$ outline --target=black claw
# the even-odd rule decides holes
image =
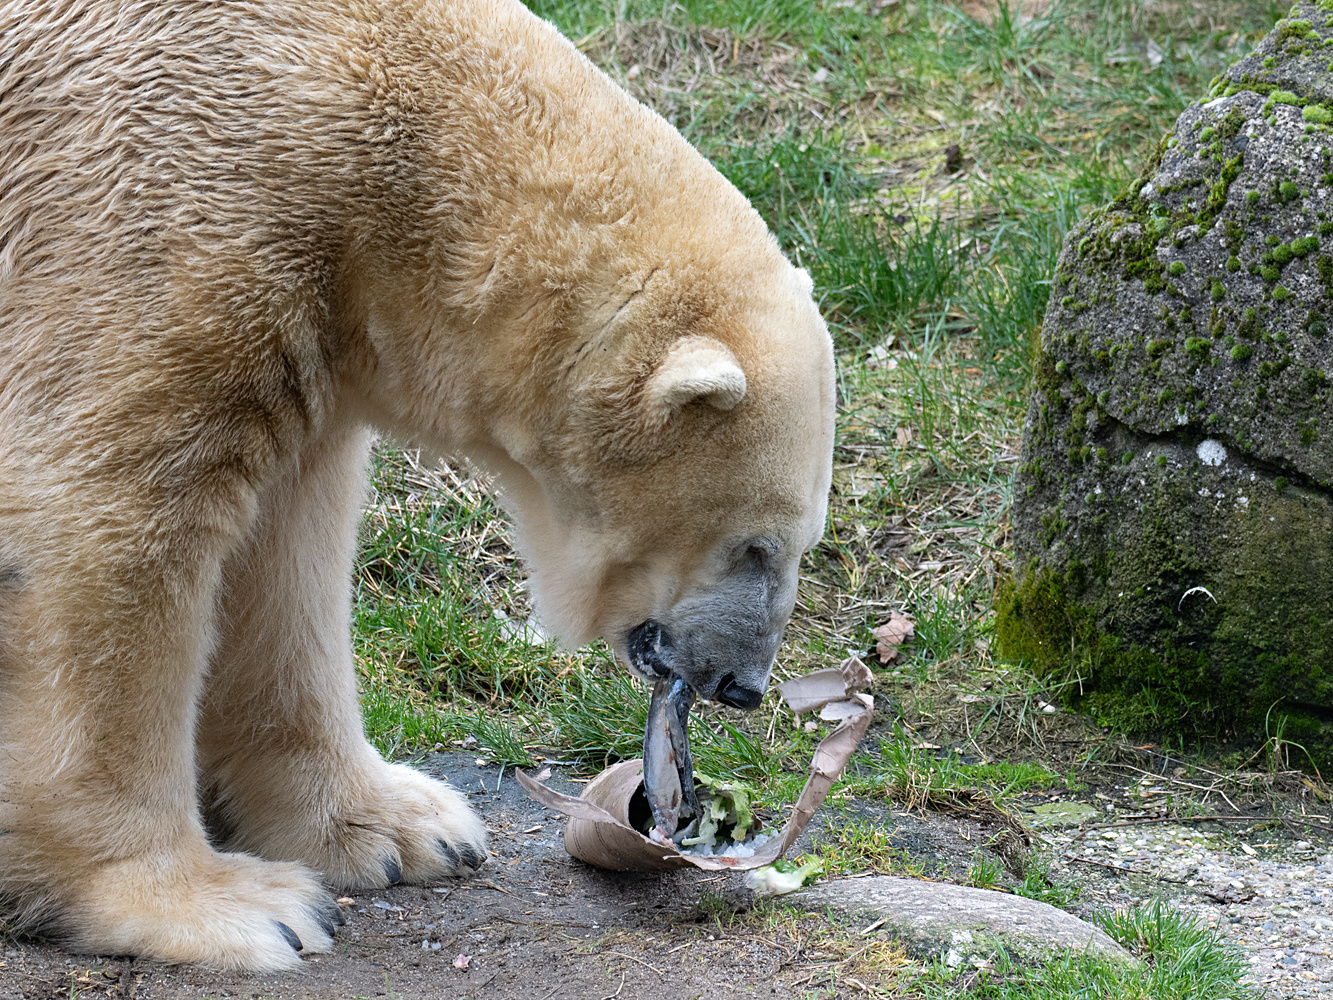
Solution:
[[[385,872],[389,885],[395,885],[400,883],[402,879],[401,869],[398,863],[391,858],[386,858],[384,861]]]
[[[464,865],[475,870],[479,869],[485,861],[485,857],[469,844],[464,844],[457,850],[460,856]]]
[[[437,846],[440,852],[451,869],[456,869],[460,867],[461,861],[459,853],[442,838],[437,838]]]
[[[331,936],[334,934],[336,927],[344,925],[345,921],[340,908],[335,905],[331,907],[309,907],[314,918],[320,925],[325,932]]]
[[[303,945],[297,934],[287,925],[280,921],[274,921],[280,932],[288,944],[298,953],[303,949]]]

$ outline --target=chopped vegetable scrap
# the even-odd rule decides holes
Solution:
[[[812,883],[823,869],[824,863],[822,859],[816,858],[799,867],[787,860],[779,858],[773,865],[751,870],[745,875],[744,884],[760,895],[779,895],[789,893]]]

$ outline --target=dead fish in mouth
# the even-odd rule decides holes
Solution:
[[[643,747],[643,773],[645,793],[656,824],[648,837],[659,843],[670,843],[682,817],[697,815],[699,810],[687,733],[688,716],[695,697],[695,691],[682,679],[667,676],[655,683],[650,703]]]

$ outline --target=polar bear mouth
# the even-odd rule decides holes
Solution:
[[[627,647],[632,666],[646,677],[665,678],[673,673],[671,662],[673,647],[670,637],[660,624],[650,619],[637,626],[629,633]]]
[[[627,646],[631,666],[645,678],[659,680],[674,676],[691,685],[704,697],[732,707],[748,711],[757,708],[762,700],[763,692],[744,686],[733,672],[727,672],[717,679],[711,693],[700,690],[699,680],[681,665],[689,663],[690,658],[678,649],[669,632],[657,621],[649,619],[629,632]]]

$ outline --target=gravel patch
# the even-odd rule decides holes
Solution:
[[[1260,987],[1265,997],[1333,996],[1333,854],[1306,841],[1279,841],[1270,830],[1242,835],[1165,822],[1158,824],[1047,834],[1046,839],[1057,853],[1051,875],[1083,885],[1083,903],[1102,908],[1142,905],[1156,898],[1168,898],[1173,907],[1196,917],[1247,956],[1251,972],[1241,981]]]

